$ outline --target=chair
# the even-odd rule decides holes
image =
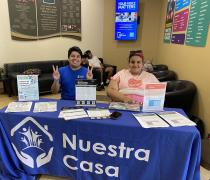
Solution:
[[[160,82],[170,81],[178,79],[176,77],[176,76],[175,72],[170,70],[166,70],[162,71],[156,71],[152,72]]]
[[[184,110],[188,115],[190,112],[194,97],[196,93],[196,87],[193,82],[184,80],[177,80],[175,81],[171,81],[167,82],[166,93],[165,98],[165,102],[164,106],[167,107],[180,108]]]
[[[161,71],[168,70],[168,66],[163,64],[156,64],[158,65],[153,65],[153,71]]]

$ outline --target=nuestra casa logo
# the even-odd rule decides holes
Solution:
[[[16,144],[15,145],[12,141],[12,145],[18,158],[19,158],[21,162],[30,167],[33,168],[37,167],[38,168],[47,163],[51,161],[52,154],[54,149],[51,145],[53,141],[53,137],[52,136],[48,131],[48,127],[46,126],[42,127],[34,118],[30,117],[26,117],[12,129],[11,130],[11,137],[15,139],[19,139],[20,143]],[[32,154],[32,152],[36,152],[36,154]]]
[[[150,149],[141,148],[137,146],[133,147],[129,145],[125,142],[119,142],[112,144],[105,144],[102,142],[94,140],[92,141],[85,138],[77,137],[77,134],[73,134],[68,131],[61,134],[63,146],[64,153],[63,157],[58,157],[63,159],[63,163],[69,170],[78,171],[82,171],[88,173],[93,173],[99,175],[105,175],[109,177],[119,177],[121,169],[120,161],[125,160],[129,160],[130,158],[135,161],[143,161],[148,163],[150,159]],[[54,148],[53,145],[53,139],[52,135],[48,131],[46,124],[43,128],[33,117],[27,117],[11,129],[11,142],[17,156],[23,164],[32,168],[38,168],[45,164],[49,163],[51,160]],[[78,156],[77,154],[84,154],[86,153],[90,153],[94,160],[92,162],[92,158],[88,159],[83,159],[82,156]],[[108,161],[100,161],[101,158],[97,159],[98,157],[102,157]],[[118,159],[120,162],[116,163]],[[115,162],[113,166],[112,162]]]

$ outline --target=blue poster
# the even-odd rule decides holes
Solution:
[[[176,0],[176,5],[175,10],[178,11],[190,5],[190,0]]]
[[[137,36],[137,20],[138,4],[138,0],[116,0],[116,7],[115,26],[115,40],[136,40]]]

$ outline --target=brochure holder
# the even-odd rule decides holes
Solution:
[[[144,99],[142,111],[145,112],[150,112],[161,111],[163,110],[165,97],[166,87],[167,83],[149,83],[145,85],[144,95]]]
[[[96,81],[95,79],[89,80],[77,79],[76,82],[76,105],[79,106],[96,106]]]
[[[18,95],[18,100],[21,101],[28,101],[39,100],[39,96],[38,79],[38,75],[17,75],[17,79]]]

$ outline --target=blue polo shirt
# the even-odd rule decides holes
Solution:
[[[72,70],[70,66],[69,65],[59,68],[60,77],[61,93],[61,99],[71,100],[75,100],[75,80],[78,79],[86,79],[87,69],[88,68],[82,67],[77,70]]]

